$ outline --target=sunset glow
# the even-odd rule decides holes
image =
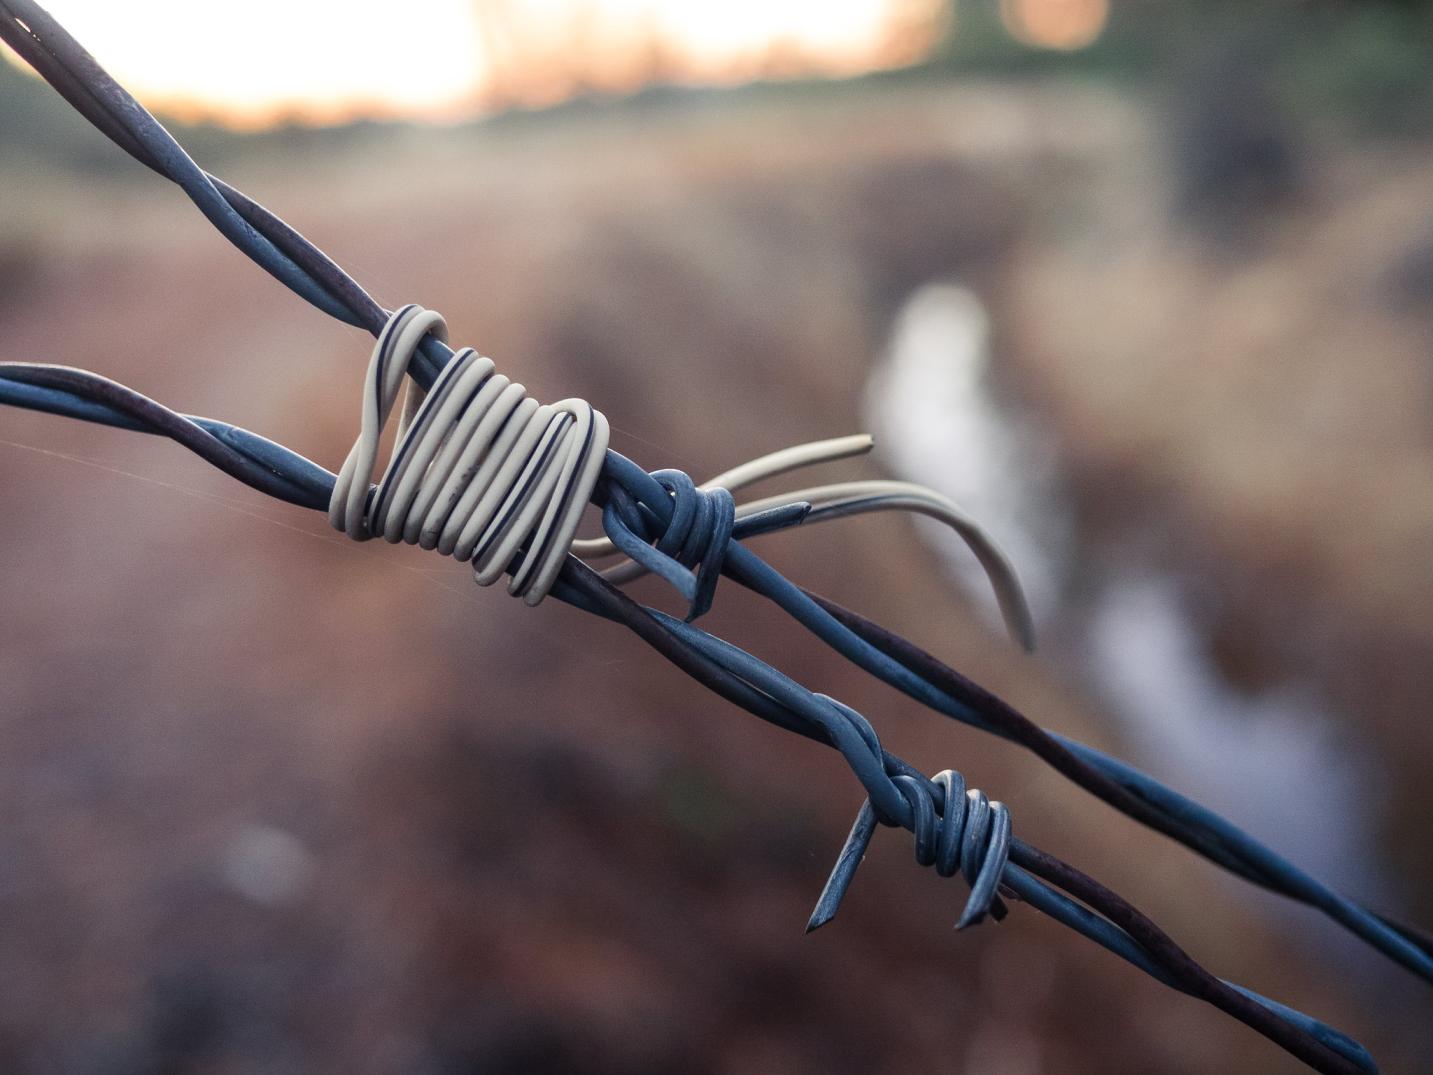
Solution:
[[[676,0],[413,0],[398,6],[373,0],[247,0],[240,18],[232,8],[186,0],[52,0],[47,6],[121,82],[148,104],[188,118],[217,118],[237,126],[260,126],[283,120],[323,122],[362,116],[458,119],[498,105],[550,103],[580,91],[627,92],[651,80],[721,85],[761,77],[850,74],[919,60],[939,28],[937,0],[727,0],[719,5]]]
[[[1109,16],[1109,0],[1001,0],[1002,18],[1007,28],[1016,39],[1034,47],[1061,50],[1076,50],[1092,44],[1102,33]]]

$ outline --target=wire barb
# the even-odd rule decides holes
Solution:
[[[369,486],[383,430],[420,343],[430,334],[446,343],[447,326],[440,314],[409,304],[394,313],[378,336],[366,378],[361,432],[339,473],[330,501],[329,523],[358,541],[380,536],[392,543],[403,541],[473,564],[478,585],[490,585],[510,571],[509,591],[534,606],[545,597],[557,577],[600,472],[608,440],[606,417],[582,400],[568,399],[547,407],[527,397],[523,387],[496,373],[493,362],[469,348],[458,351],[426,393],[410,385],[393,452],[379,485]]]
[[[608,484],[603,491],[607,499],[603,514],[603,526],[615,547],[630,557],[633,563],[662,577],[691,602],[687,622],[697,619],[710,609],[736,521],[736,504],[730,492],[724,488],[701,489],[681,470],[666,469],[652,472],[651,476],[672,498],[671,519],[662,524],[620,485]],[[774,510],[801,509],[792,518],[803,522],[809,512],[809,504],[799,502],[774,506]]]
[[[893,779],[914,811],[916,859],[921,866],[934,866],[942,878],[962,873],[972,888],[955,928],[963,929],[981,922],[988,913],[999,922],[1008,912],[997,891],[1009,856],[1012,829],[1009,811],[1000,801],[991,801],[979,789],[966,790],[962,775],[948,768],[935,776],[930,784],[901,773]],[[835,916],[863,858],[878,824],[895,825],[894,821],[879,817],[869,797],[863,804],[806,926],[807,934],[828,923]]]

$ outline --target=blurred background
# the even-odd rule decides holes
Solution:
[[[793,577],[903,632],[1054,729],[1119,753],[1212,805],[1355,897],[1422,925],[1433,925],[1433,727],[1427,713],[1433,668],[1433,14],[1424,3],[1125,0],[771,0],[705,5],[649,0],[412,0],[404,5],[252,0],[240,11],[172,0],[54,0],[50,9],[127,85],[168,118],[196,158],[300,227],[390,307],[418,300],[544,399],[583,394],[606,410],[624,454],[703,477],[767,449],[864,429],[879,437],[873,458],[830,470],[934,484],[988,522],[1027,578],[1042,640],[1033,659],[1005,642],[965,555],[946,534],[887,515],[758,540],[757,549]],[[881,1072],[927,1068],[988,1073],[1298,1071],[1282,1052],[1213,1009],[1175,994],[1027,909],[958,937],[951,928],[964,890],[915,865],[908,838],[882,833],[837,922],[809,938],[801,930],[860,798],[840,760],[709,697],[624,633],[552,603],[532,611],[413,548],[345,542],[319,517],[253,495],[167,442],[8,409],[0,421],[0,1067],[14,1072]],[[227,246],[181,195],[122,155],[5,53],[0,84],[0,358],[89,366],[178,408],[251,427],[335,468],[355,433],[367,340],[300,303]],[[1321,917],[1262,895],[1102,806],[1023,753],[924,711],[844,665],[733,586],[721,591],[712,627],[871,716],[889,747],[932,771],[952,765],[1013,807],[1017,833],[1091,872],[1151,914],[1208,967],[1353,1032],[1391,1072],[1420,1070],[1433,1052],[1426,985],[1378,960]]]

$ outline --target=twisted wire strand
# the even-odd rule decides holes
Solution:
[[[1376,1072],[1376,1063],[1359,1043],[1325,1023],[1207,972],[1154,923],[1126,901],[1070,865],[1011,836],[1003,880],[1013,894],[1174,989],[1204,1000],[1252,1027],[1317,1070],[1327,1072]],[[555,595],[589,611],[628,626],[652,646],[717,693],[771,723],[840,750],[876,806],[910,829],[914,818],[900,803],[892,808],[885,781],[871,766],[879,752],[887,775],[903,774],[917,781],[926,781],[916,768],[872,742],[875,733],[858,720],[852,725],[869,750],[831,734],[829,708],[834,700],[815,695],[751,654],[688,623],[634,602],[601,577],[574,563],[561,579]],[[843,891],[860,859],[853,846],[837,862],[837,892]],[[941,786],[930,784],[932,802],[944,803]]]
[[[588,403],[574,398],[543,406],[527,396],[524,387],[495,372],[495,364],[469,347],[459,350],[426,392],[409,384],[395,446],[381,481],[369,488],[382,434],[421,341],[430,333],[447,342],[447,325],[438,313],[410,303],[394,313],[378,336],[366,378],[360,434],[336,477],[329,508],[330,525],[358,541],[380,536],[390,543],[406,542],[473,564],[476,583],[490,586],[511,570],[508,592],[535,606],[547,595],[561,568],[599,475],[609,436],[608,420]]]
[[[179,186],[222,234],[266,271],[317,308],[378,335],[389,314],[315,245],[263,206],[197,166],[158,121],[118,84],[44,8],[33,0],[0,0],[0,36],[89,121],[136,161]],[[1134,768],[1075,741],[1046,735],[1040,744],[1019,740],[1090,793],[1252,882],[1318,908],[1427,981],[1433,982],[1433,942],[1415,929],[1347,900],[1223,819]],[[945,687],[944,666],[916,671],[904,668],[854,630],[841,635],[822,628],[823,639],[867,669],[879,665],[881,676],[942,714],[1003,735],[999,708]],[[135,419],[113,401],[7,378],[0,380],[0,395],[6,402],[132,429]],[[603,474],[624,484],[647,510],[665,518],[664,491],[645,471],[609,448]],[[264,467],[277,455],[251,434],[209,418],[204,430]],[[415,382],[429,384],[453,353],[432,334],[426,336],[412,368]],[[628,627],[641,633],[647,628],[635,606],[611,606]],[[795,513],[782,522],[771,516],[747,532],[758,533],[795,523]],[[844,621],[857,615],[823,599],[822,609]],[[661,652],[681,665],[681,646]],[[902,680],[907,672],[925,681],[919,688]],[[256,488],[265,488],[261,479],[243,478]],[[682,665],[711,687],[694,666]],[[743,534],[743,520],[737,520],[734,535]],[[809,616],[801,622],[816,631]]]
[[[871,839],[876,824],[906,828],[914,834],[917,863],[935,867],[940,877],[965,876],[971,890],[956,928],[977,924],[989,913],[998,920],[1007,912],[996,893],[1009,857],[1012,829],[1008,808],[975,789],[966,790],[963,776],[948,768],[929,781],[885,751],[873,726],[861,713],[838,699],[813,691],[734,644],[669,616],[654,614],[675,627],[709,655],[786,712],[782,724],[825,742],[839,750],[868,795],[808,924],[808,933],[833,918]]]
[[[125,91],[33,0],[0,0],[0,35],[100,130],[147,167],[178,183],[227,238],[287,286],[328,313],[378,334],[390,316],[330,259],[271,212],[196,166],[161,125]],[[1322,1070],[1369,1070],[1372,1061],[1355,1044],[1317,1021],[1211,977],[1125,902],[1071,868],[1012,839],[1005,878],[1012,891],[1167,983],[1217,1005]],[[1220,818],[1125,764],[1073,741],[1047,735],[1049,746],[1036,752],[1098,796],[1254,882],[1319,907],[1425,978],[1433,978],[1428,942],[1420,934],[1344,900]],[[114,384],[85,371],[69,370],[66,383],[48,382],[34,372],[56,368],[19,363],[0,371],[0,401],[172,437],[208,458],[224,446],[238,454],[228,471],[256,488],[307,506],[328,472],[261,437],[214,420],[148,412],[113,397]],[[908,659],[874,626],[832,602],[811,597],[784,580],[734,540],[796,524],[822,509],[795,502],[734,523],[721,571],[774,600],[836,650],[939,711],[998,734],[1007,734],[988,698],[968,695],[948,683],[945,666]],[[628,627],[697,680],[761,717],[801,734],[812,733],[703,648],[699,629],[632,602],[571,558],[563,564],[553,593]],[[675,494],[655,478],[609,449],[596,495],[601,501],[605,487],[626,489],[656,541],[672,518]],[[434,333],[427,333],[411,362],[415,382],[429,386],[454,354]],[[1026,870],[1064,887],[1111,918],[1100,918],[1038,882]],[[888,765],[923,780],[898,759],[885,755]]]
[[[1207,1001],[1251,1026],[1320,1071],[1374,1071],[1371,1059],[1357,1043],[1322,1023],[1236,985],[1214,978],[1128,903],[1071,866],[1012,838],[1004,879],[1011,892],[1173,988]],[[306,487],[334,483],[332,475],[283,447],[213,419],[183,417],[131,391],[87,371],[0,363],[0,389],[24,387],[28,405],[39,409],[167,435],[223,467],[207,453],[232,441],[245,456]],[[829,744],[831,739],[793,719],[787,710],[768,708],[774,701],[703,658],[687,639],[679,639],[675,621],[663,623],[659,612],[639,608],[597,577],[572,564],[563,577],[583,607],[626,624],[696,678],[757,715],[789,730]],[[922,781],[916,769],[882,750],[886,771]],[[259,489],[266,485],[252,473],[223,468]],[[773,517],[772,528],[800,520],[788,511],[784,519]],[[1099,913],[1069,899],[1051,885],[1063,887]],[[933,803],[945,801],[938,783],[929,785]],[[860,855],[842,855],[851,871]],[[729,653],[743,653],[726,643]]]
[[[932,809],[944,818],[951,784],[927,780],[915,768],[883,749],[869,721],[833,698],[816,695],[738,647],[654,609],[638,605],[575,559],[566,561],[553,596],[625,625],[702,683],[766,721],[840,750],[867,792],[870,815],[925,834],[928,847],[933,824],[912,792],[923,789]],[[982,910],[1001,918],[1004,904],[975,891],[997,872],[992,857],[1005,856],[1002,878],[1010,892],[1175,989],[1207,1001],[1262,1033],[1319,1071],[1341,1073],[1376,1071],[1371,1056],[1356,1042],[1318,1020],[1210,974],[1130,904],[1069,865],[1012,837],[1001,836],[998,843],[973,840],[979,857],[961,870],[975,879],[961,922],[975,921]],[[336,487],[335,476],[264,439],[208,418],[188,419],[88,371],[0,363],[0,394],[9,402],[169,436],[259,489],[266,484],[249,469],[224,466],[222,447],[231,445],[247,462],[261,463],[296,484]],[[832,912],[861,858],[862,842],[849,840],[822,895]],[[742,526],[778,529],[801,522],[802,511],[776,507],[762,520],[737,521],[733,533],[742,537]],[[673,499],[641,502],[638,511],[658,517],[663,509],[675,513]],[[25,390],[17,396],[9,392],[17,385]]]
[[[130,96],[58,22],[33,0],[0,0],[0,35],[98,129],[147,168],[176,183],[238,248],[302,297],[340,319],[379,333],[387,313],[324,253],[264,207],[195,165],[158,121]],[[1433,981],[1433,945],[1419,931],[1346,900],[1246,834],[1204,808],[1190,809],[1190,802],[1148,775],[1072,741],[1062,739],[1041,755],[1089,791],[1132,816],[1145,819],[1151,809],[1160,817],[1155,827],[1220,865],[1258,884],[1318,908],[1426,980]],[[0,386],[6,401],[129,428],[132,421],[118,408],[104,402],[83,401],[66,392],[7,382]],[[660,515],[662,508],[647,473],[610,449],[604,472],[618,475]],[[431,334],[425,339],[413,373],[419,384],[428,383],[452,353]],[[946,696],[946,703],[932,708],[990,731],[995,717],[972,707],[958,696]],[[238,216],[223,224],[214,217],[232,213]],[[1130,794],[1147,802],[1141,813]],[[1218,837],[1207,830],[1217,822]]]

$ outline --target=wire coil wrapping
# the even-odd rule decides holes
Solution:
[[[361,431],[338,475],[330,501],[329,523],[358,541],[374,538],[419,545],[473,564],[478,585],[491,585],[511,568],[508,591],[534,606],[547,595],[560,570],[602,467],[609,436],[608,420],[587,402],[576,398],[545,406],[528,397],[523,386],[496,372],[492,361],[468,347],[458,351],[426,393],[409,386],[396,443],[381,481],[369,488],[382,434],[408,369],[426,335],[447,341],[447,325],[438,313],[410,303],[393,313],[376,341],[366,380]]]
[[[928,782],[901,772],[890,779],[911,808],[916,860],[922,866],[934,866],[942,878],[961,873],[972,889],[956,926],[957,930],[980,923],[988,913],[998,921],[1004,918],[1007,910],[998,892],[1010,852],[1013,829],[1008,807],[977,789],[966,790],[963,775],[947,768]],[[863,804],[806,926],[808,934],[832,920],[865,854],[878,823],[899,828],[899,820],[879,816],[869,797]]]

